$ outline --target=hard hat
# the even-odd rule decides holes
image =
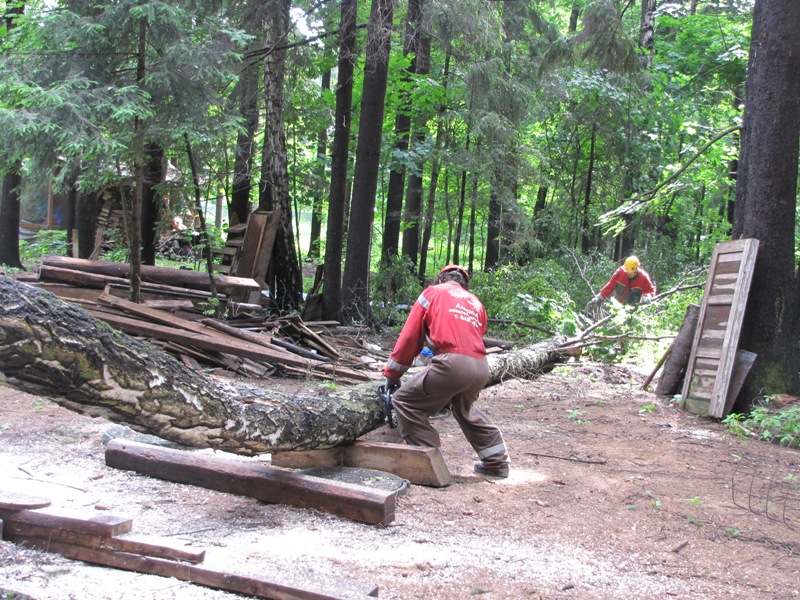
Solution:
[[[635,256],[629,256],[624,262],[624,268],[627,273],[635,273],[638,269],[640,265],[639,259]]]
[[[439,276],[447,272],[453,271],[457,271],[461,273],[464,277],[467,283],[470,279],[468,271],[463,267],[455,264],[451,264],[444,267],[439,271]]]

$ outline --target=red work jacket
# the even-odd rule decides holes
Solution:
[[[639,267],[637,275],[633,278],[629,279],[624,268],[620,266],[609,281],[600,291],[600,295],[605,299],[609,298],[613,295],[621,304],[635,304],[639,302],[643,296],[655,294],[655,289],[648,273]]]
[[[483,339],[487,326],[487,316],[483,306],[477,297],[454,282],[450,281],[426,288],[414,304],[399,336],[393,351],[383,371],[385,377],[399,379],[411,365],[426,343],[435,354],[450,353],[462,354],[478,358],[484,357],[486,353]]]

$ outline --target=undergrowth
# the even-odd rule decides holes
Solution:
[[[748,438],[755,438],[768,442],[778,444],[785,447],[800,448],[800,407],[795,405],[778,411],[764,406],[760,406],[755,408],[747,414],[739,413],[732,413],[723,419],[723,423],[727,430],[735,435]]]

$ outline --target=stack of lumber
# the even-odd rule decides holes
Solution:
[[[278,376],[313,377],[350,383],[370,380],[376,376],[357,369],[365,365],[358,358],[341,352],[302,322],[298,316],[275,318],[265,317],[261,306],[227,301],[228,312],[237,316],[228,321],[204,317],[212,303],[208,274],[202,272],[158,267],[142,267],[142,298],[139,304],[128,301],[129,287],[127,280],[129,264],[45,256],[37,277],[17,276],[20,280],[36,285],[82,307],[89,313],[125,333],[143,338],[169,352],[193,369],[220,368],[251,378]],[[251,279],[216,274],[215,279],[219,291],[241,294],[260,291],[259,284]]]
[[[263,598],[331,599],[375,597],[379,591],[377,586],[358,582],[328,578],[321,582],[306,581],[300,587],[262,578],[244,576],[198,566],[205,558],[205,552],[163,537],[132,533],[133,525],[132,519],[108,514],[91,514],[83,515],[45,509],[50,505],[50,500],[0,490],[0,535],[7,541],[89,563],[130,571],[169,577],[207,587]]]

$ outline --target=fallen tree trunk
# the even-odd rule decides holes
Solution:
[[[189,447],[215,448],[246,455],[285,450],[327,448],[351,441],[383,424],[382,404],[372,383],[320,396],[293,396],[234,381],[227,381],[193,371],[157,348],[115,330],[79,308],[35,287],[19,283],[0,276],[0,367],[13,385],[23,390],[52,397],[55,402],[72,410],[129,424],[136,428]]]
[[[0,368],[14,387],[51,398],[68,409],[118,422],[188,447],[219,449],[243,455],[282,451],[324,449],[348,443],[384,424],[383,405],[376,392],[376,381],[315,396],[290,395],[239,382],[221,379],[192,370],[160,349],[118,331],[76,306],[40,289],[0,276]],[[513,352],[490,355],[490,386],[510,377],[531,378],[562,357],[558,348],[565,338],[554,338]]]

